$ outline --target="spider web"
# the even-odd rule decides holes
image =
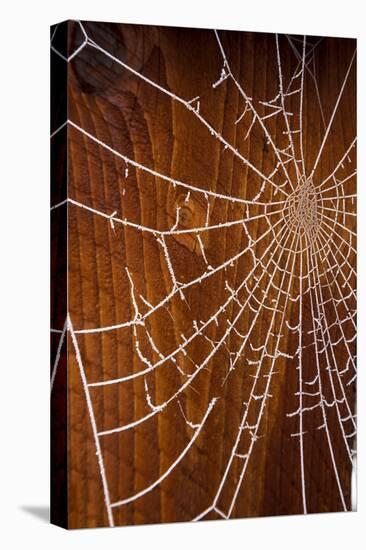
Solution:
[[[350,395],[356,379],[356,359],[354,347],[356,327],[355,257],[356,253],[355,212],[355,137],[326,177],[319,182],[317,172],[355,60],[355,52],[350,60],[330,116],[326,117],[321,100],[316,69],[316,51],[322,39],[286,36],[287,47],[291,48],[297,64],[294,73],[286,74],[281,60],[284,43],[276,35],[277,93],[271,98],[252,98],[247,95],[238,77],[233,71],[219,32],[213,31],[222,70],[212,84],[214,91],[225,85],[235,87],[244,107],[234,124],[243,128],[243,142],[259,133],[273,156],[271,169],[266,171],[243,154],[204,115],[204,97],[184,98],[147,77],[96,43],[79,21],[82,38],[80,45],[67,57],[55,49],[51,41],[52,50],[67,62],[73,61],[86,47],[98,52],[188,111],[210,134],[225,154],[231,154],[251,175],[252,189],[243,194],[232,195],[174,178],[128,156],[69,119],[50,135],[55,136],[65,125],[123,162],[126,181],[133,170],[154,177],[158,184],[181,190],[183,198],[176,207],[170,226],[163,229],[141,224],[116,212],[106,212],[70,198],[52,206],[51,211],[66,205],[105,220],[116,239],[118,227],[125,227],[153,239],[165,264],[169,290],[160,301],[153,303],[141,291],[137,277],[127,265],[123,266],[128,281],[132,316],[123,323],[91,328],[75,328],[69,314],[62,330],[52,329],[61,334],[51,377],[52,392],[65,335],[69,332],[80,374],[94,438],[109,525],[114,526],[114,510],[137,500],[159,486],[183,460],[204,432],[208,419],[217,412],[235,373],[244,369],[251,381],[242,407],[234,441],[211,501],[193,520],[201,520],[213,512],[225,519],[232,517],[257,441],[266,437],[265,416],[271,397],[273,380],[280,368],[295,368],[297,373],[297,408],[286,412],[296,428],[290,436],[297,439],[303,513],[309,509],[304,450],[309,429],[304,428],[308,417],[317,413],[322,422],[313,429],[323,431],[342,508],[347,511],[347,503],[336,458],[330,415],[336,418],[344,449],[351,464],[355,459],[356,416]],[[134,429],[175,406],[192,435],[189,442],[167,469],[143,490],[112,502],[100,440]],[[79,335],[104,333],[131,330],[136,355],[141,368],[122,377],[89,381],[86,376],[84,362],[78,341]],[[167,352],[155,342],[151,320],[162,312],[167,313],[173,326],[176,308],[189,308],[187,294],[212,280],[219,280],[227,297],[208,318],[191,318],[179,336],[179,344]],[[143,380],[146,414],[128,423],[101,430],[97,426],[92,393],[109,386],[120,385],[138,379]],[[216,356],[227,366],[219,391],[208,399],[206,410],[201,418],[193,422],[184,403],[186,394],[197,378],[209,371]],[[311,170],[306,171],[304,119],[305,83],[308,79],[313,83],[323,126],[321,143]],[[241,229],[240,251],[218,263],[213,263],[209,248],[210,233]],[[189,280],[182,280],[172,249],[174,242],[187,242],[202,259],[203,271]],[[155,402],[153,375],[160,369],[174,369],[182,383],[163,401]],[[193,198],[203,205],[203,222],[190,228],[185,221],[190,215]],[[233,217],[225,221],[213,218],[214,203],[229,207]],[[237,285],[232,273],[241,261],[246,263],[246,274]],[[206,344],[198,360],[194,348],[196,342]],[[265,315],[267,325],[258,337],[257,326]],[[311,321],[311,330],[304,330],[304,316]],[[230,498],[222,497],[230,484]]]

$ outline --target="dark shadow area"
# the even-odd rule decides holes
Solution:
[[[50,519],[50,510],[49,506],[20,506],[20,509],[25,512],[32,515],[42,521],[45,522],[49,523]]]

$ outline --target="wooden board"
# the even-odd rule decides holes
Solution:
[[[59,451],[54,501],[60,503],[53,522],[73,528],[351,510],[351,466],[355,449],[355,205],[356,125],[354,40],[224,31],[155,27],[121,24],[66,22],[54,29],[52,59],[63,77],[68,116],[62,121],[59,108],[52,124],[55,172],[53,198],[54,240],[63,231],[68,266],[60,268],[55,243],[53,327],[60,332],[53,333],[54,418],[68,414],[54,430]],[[56,271],[67,272],[67,291],[64,279]]]

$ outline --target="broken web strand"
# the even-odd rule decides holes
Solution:
[[[228,327],[223,335],[201,364],[196,366],[196,370],[188,377],[186,381],[169,399],[158,405],[153,407],[153,410],[145,416],[129,424],[103,431],[98,435],[108,435],[112,433],[115,433],[129,429],[136,426],[154,416],[164,409],[182,393],[186,389],[209,362],[224,342],[232,330],[234,325],[240,318],[251,296],[246,301],[242,306],[238,313]],[[255,325],[256,318],[251,324],[250,333]],[[272,274],[270,280],[270,284],[274,278],[274,274]],[[248,337],[245,340],[246,343]]]

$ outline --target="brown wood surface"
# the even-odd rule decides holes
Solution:
[[[144,382],[155,405],[167,401],[206,358],[232,322],[251,290],[253,297],[216,353],[183,392],[162,410],[134,428],[99,437],[111,503],[125,499],[149,486],[168,469],[192,438],[194,430],[186,421],[199,425],[213,397],[219,398],[191,449],[165,480],[139,499],[113,509],[114,525],[189,521],[212,505],[238,432],[244,405],[249,399],[261,347],[271,330],[255,392],[259,397],[265,390],[277,343],[286,356],[277,357],[260,426],[231,517],[247,517],[303,513],[299,440],[299,416],[287,416],[299,406],[298,334],[288,328],[299,323],[299,303],[285,298],[300,295],[299,270],[311,271],[307,250],[294,254],[294,244],[288,240],[289,253],[281,239],[272,259],[266,251],[275,235],[271,233],[255,246],[255,257],[265,256],[253,275],[258,278],[269,265],[258,288],[254,276],[220,316],[186,346],[185,351],[152,372],[122,383],[88,388],[98,432],[126,425],[151,413]],[[260,191],[263,180],[207,129],[192,111],[88,44],[68,64],[68,118],[78,127],[68,124],[68,197],[91,208],[144,227],[165,231],[175,225],[177,207],[181,208],[178,228],[204,227],[209,204],[209,226],[248,217],[245,204],[189,191],[133,166],[84,134],[89,133],[108,147],[163,175],[218,194],[252,200]],[[156,306],[172,290],[172,277],[158,235],[111,221],[71,202],[66,206],[68,226],[68,308],[88,383],[129,376],[146,368],[137,350],[153,363],[175,351],[197,325],[213,316],[229,296],[227,284],[235,290],[253,268],[251,252],[184,291],[184,300],[178,293],[149,317],[145,325],[84,334],[77,331],[121,324],[135,317],[128,272],[132,278],[139,311],[143,316],[150,308],[141,298]],[[235,149],[267,176],[275,169],[277,158],[257,121],[245,140],[252,118],[250,111],[236,124],[246,104],[230,77],[214,88],[224,66],[214,31],[97,23],[83,23],[89,38],[139,73],[187,101],[199,96],[201,116]],[[343,323],[341,334],[336,315],[343,319],[354,310],[355,275],[354,241],[355,217],[322,210],[331,220],[321,219],[317,243],[330,244],[318,258],[314,277],[321,284],[303,295],[302,307],[302,364],[304,380],[314,380],[319,360],[323,395],[329,404],[335,395],[341,400],[343,386],[353,414],[356,403],[351,369],[339,376],[348,363],[347,347],[355,354],[354,331],[352,319]],[[108,526],[108,518],[88,406],[70,330],[67,335],[68,411],[68,527]],[[338,420],[348,415],[344,400],[337,406],[325,406],[334,458],[331,454],[320,406],[304,414],[304,472],[308,513],[343,510],[334,470],[335,463],[346,505],[350,509],[351,466],[340,425],[351,435],[352,424]],[[305,70],[303,117],[303,141],[306,173],[310,175],[355,48],[355,40],[307,37],[307,52],[317,44],[308,66],[315,76],[324,116],[323,122],[313,77]],[[275,98],[279,88],[275,34],[220,31],[219,35],[233,73],[261,117],[272,111],[261,102]],[[168,236],[165,240],[175,277],[183,284],[194,279],[234,257],[249,244],[242,223],[201,233],[204,257],[195,232]],[[356,135],[354,62],[311,184],[316,188],[332,172]],[[321,288],[325,320],[332,343],[344,338],[330,350],[316,353],[311,299]],[[236,456],[216,505],[226,513],[238,483],[244,459]],[[284,83],[287,87],[298,61],[285,35],[279,38]],[[289,146],[284,119],[280,114],[264,121],[278,149]],[[230,364],[262,301],[260,312],[235,369],[227,376]],[[69,56],[84,40],[77,22],[68,24]],[[286,98],[292,128],[299,128],[299,93]],[[269,229],[263,216],[246,224],[251,237],[256,240]],[[341,181],[356,167],[354,148],[335,177]],[[261,399],[252,399],[246,423],[254,426],[261,407]],[[285,200],[267,183],[259,200],[266,202]],[[253,430],[244,429],[237,453],[247,454]],[[332,207],[355,213],[355,202],[338,200]],[[298,185],[293,161],[287,165],[290,180]],[[343,187],[347,194],[355,193],[354,176]],[[286,180],[281,168],[272,179],[280,186]],[[250,205],[250,218],[263,213],[263,207]],[[302,56],[302,37],[294,37],[292,42]],[[271,216],[271,223],[285,224],[281,213]],[[210,511],[204,519],[220,519],[218,512]],[[271,325],[274,301],[280,309]],[[299,134],[293,134],[295,149],[299,152]],[[310,397],[304,397],[304,407],[316,402]],[[323,192],[323,197],[334,197],[334,191]],[[333,370],[326,368],[328,352]],[[317,334],[319,350],[324,346]],[[292,191],[288,181],[284,191]]]

